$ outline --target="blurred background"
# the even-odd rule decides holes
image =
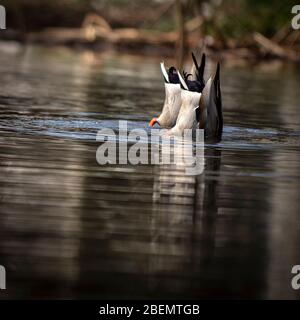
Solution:
[[[49,44],[61,44],[79,47],[90,47],[100,50],[106,47],[118,49],[139,51],[143,53],[154,54],[174,55],[174,49],[177,49],[177,58],[181,64],[183,57],[190,49],[206,47],[210,52],[226,58],[241,58],[252,59],[276,57],[294,60],[299,60],[300,41],[299,32],[292,29],[291,24],[292,15],[291,8],[296,4],[291,0],[284,1],[276,0],[231,0],[227,1],[217,0],[140,0],[54,0],[50,1],[34,0],[4,0],[0,2],[7,8],[7,30],[0,33],[0,37],[8,39]]]
[[[293,2],[278,0],[180,1],[86,0],[0,0],[7,13],[6,30],[0,30],[0,261],[7,271],[7,290],[0,290],[0,299],[73,298],[157,298],[299,299],[300,291],[292,288],[292,267],[299,264],[300,216],[299,197],[300,181],[299,32],[291,28]],[[165,96],[164,84],[159,65],[161,61],[191,70],[190,50],[205,51],[208,56],[204,79],[215,71],[216,60],[221,60],[221,84],[224,120],[223,137],[221,143],[205,144],[205,169],[199,176],[186,176],[184,163],[168,165],[99,165],[96,160],[96,151],[100,144],[95,138],[99,129],[109,128],[115,131],[117,142],[127,138],[118,136],[119,120],[127,120],[129,130],[139,128],[149,131],[148,120],[160,114]]]

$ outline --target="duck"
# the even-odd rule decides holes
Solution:
[[[172,65],[167,71],[163,61],[160,65],[162,74],[164,79],[165,91],[165,99],[162,111],[158,118],[154,118],[150,121],[149,126],[152,127],[157,123],[159,125],[163,128],[171,128],[175,125],[177,118],[181,105],[181,90],[180,83],[176,68]]]
[[[220,63],[218,63],[214,76],[209,78],[209,80],[205,83],[203,78],[204,68],[200,68],[197,64],[197,61],[192,53],[195,69],[200,72],[196,73],[196,80],[189,80],[189,75],[184,73],[183,77],[177,71],[181,87],[181,97],[182,103],[175,126],[169,131],[169,135],[182,135],[185,129],[204,129],[204,133],[205,141],[213,141],[218,142],[222,140],[223,124],[222,102],[220,80]]]
[[[163,61],[160,65],[163,76],[165,83],[165,99],[163,108],[161,113],[158,118],[154,118],[150,121],[149,126],[153,127],[156,123],[163,128],[172,128],[176,123],[180,108],[182,104],[181,93],[181,87],[178,74],[176,69],[173,65],[167,71]],[[190,91],[197,91],[201,92],[203,90],[205,83],[203,78],[205,66],[205,54],[202,54],[202,56],[200,67],[193,52],[192,56],[194,64],[190,74],[184,73],[184,76]],[[191,76],[196,79],[193,80],[189,80],[190,75]]]
[[[205,53],[202,54],[201,63],[199,64],[193,52],[192,53],[193,67],[190,74],[183,71],[183,77],[180,73],[173,65],[167,70],[163,62],[160,64],[165,84],[165,91],[166,95],[164,105],[160,116],[151,120],[149,124],[152,128],[157,123],[163,128],[168,128],[168,135],[182,135],[185,129],[204,129],[205,141],[211,141],[218,142],[222,140],[223,124],[222,99],[220,81],[220,64],[218,61],[215,73],[205,83],[204,74],[206,61],[206,57]]]
[[[169,131],[169,134],[174,135],[182,135],[185,129],[196,129],[198,123],[195,110],[199,105],[201,94],[205,87],[204,73],[206,57],[203,53],[200,66],[199,66],[194,54],[192,52],[192,56],[194,64],[194,75],[183,72],[183,78],[178,70],[177,72],[180,83],[181,89],[181,104],[180,111],[177,118],[175,126]],[[194,77],[194,81],[189,79],[190,75]]]

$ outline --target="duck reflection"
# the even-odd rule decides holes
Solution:
[[[221,150],[214,148],[206,148],[204,152],[205,157],[204,169],[202,173],[190,176],[186,175],[185,166],[183,161],[172,165],[162,165],[155,168],[153,191],[153,208],[151,224],[152,236],[151,247],[157,258],[151,260],[150,273],[165,272],[169,275],[173,272],[177,274],[187,274],[187,264],[189,264],[190,271],[194,274],[193,268],[198,269],[200,264],[209,258],[213,253],[215,234],[215,229],[216,217],[218,213],[218,194],[219,174],[221,162]],[[187,284],[179,279],[178,284],[180,287]],[[189,285],[192,283],[188,281]]]

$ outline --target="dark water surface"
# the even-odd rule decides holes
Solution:
[[[24,48],[13,45],[1,45],[0,51],[0,264],[7,268],[7,291],[0,291],[0,298],[274,298],[299,298],[299,292],[291,288],[291,267],[300,263],[300,212],[299,208],[300,172],[300,68],[295,65],[283,64],[276,62],[248,66],[223,64],[222,80],[225,128],[223,142],[205,147],[205,171],[197,176],[187,176],[179,165],[112,165],[100,166],[96,161],[96,153],[99,143],[95,140],[97,131],[104,127],[116,129],[120,120],[128,120],[130,128],[147,128],[147,122],[161,110],[164,94],[158,60],[127,55],[76,53],[63,49]]]

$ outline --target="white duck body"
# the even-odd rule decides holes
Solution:
[[[184,129],[196,129],[197,127],[197,123],[195,109],[199,106],[200,96],[201,98],[201,93],[189,91],[187,90],[181,90],[181,105],[176,124],[170,131],[171,134],[177,135],[181,135],[184,133]]]
[[[157,118],[157,121],[161,127],[168,128],[172,128],[176,123],[177,118],[178,116],[182,101],[181,100],[181,91],[180,84],[166,83],[165,84],[165,99],[164,104],[161,115]]]

